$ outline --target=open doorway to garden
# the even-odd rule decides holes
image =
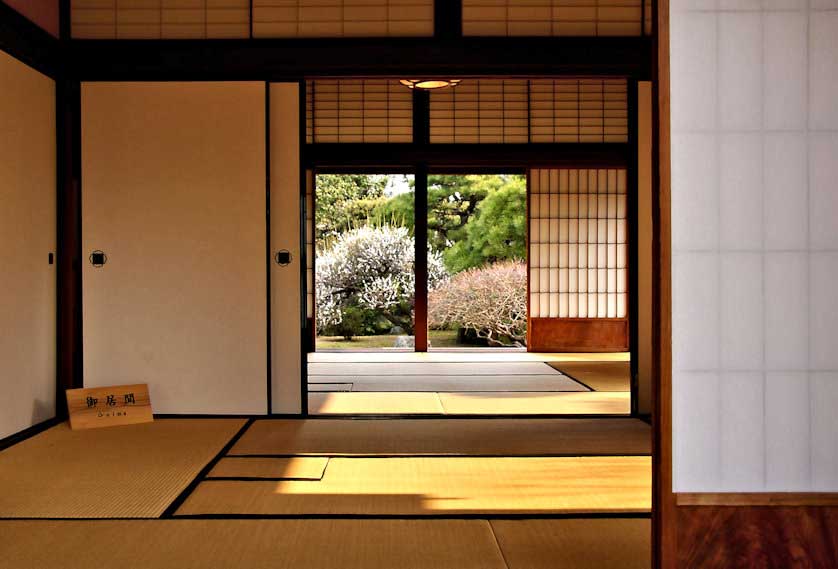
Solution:
[[[315,181],[314,219],[315,261],[315,351],[413,350],[415,318],[415,177],[407,174],[332,174],[317,174]]]
[[[428,176],[428,320],[430,349],[480,349],[487,348],[526,349],[527,319],[527,270],[526,265],[527,243],[527,195],[526,176],[521,173],[497,174],[432,174]],[[440,265],[441,271],[431,271]]]
[[[311,414],[343,415],[392,414],[419,415],[624,414],[629,412],[628,353],[586,355],[577,353],[528,352],[528,181],[524,171],[461,173],[432,171],[413,174],[316,173],[314,187],[315,295],[315,351],[308,355],[308,409]],[[547,241],[559,252],[559,239]]]
[[[412,351],[415,347],[416,310],[427,310],[427,348],[432,349],[526,349],[527,317],[527,197],[526,176],[522,173],[464,174],[431,174],[427,176],[427,265],[418,278],[426,279],[428,300],[416,297],[416,205],[415,176],[407,174],[368,174],[320,173],[315,178],[314,222],[315,260],[315,351]]]

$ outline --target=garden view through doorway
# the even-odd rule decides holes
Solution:
[[[629,353],[527,353],[528,295],[527,268],[527,180],[524,174],[374,174],[320,173],[315,176],[314,195],[315,350],[308,354],[308,412],[323,415],[552,415],[597,414],[620,415],[630,413]]]
[[[417,308],[426,310],[428,349],[523,349],[526,345],[527,305],[526,247],[526,177],[522,174],[427,175],[427,222],[417,224],[415,176],[406,174],[318,174],[315,183],[315,351],[411,351],[414,347]],[[418,230],[427,233],[427,303],[417,302],[416,239]]]

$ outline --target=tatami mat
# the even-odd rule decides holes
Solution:
[[[484,376],[497,374],[502,375],[548,375],[560,373],[545,363],[537,361],[521,362],[488,362],[477,359],[476,361],[456,362],[425,362],[417,361],[395,362],[313,362],[308,364],[308,373],[310,378],[317,376],[361,376],[365,375],[378,376],[387,375],[410,376],[425,376],[429,375],[444,376]]]
[[[585,391],[581,392],[450,392],[313,392],[308,395],[309,413],[319,415],[354,415],[421,414],[475,415],[530,415],[593,414],[630,414],[630,392],[595,392]]]
[[[651,427],[642,421],[628,418],[568,419],[478,419],[410,419],[388,420],[354,419],[317,419],[305,420],[271,419],[257,420],[230,450],[230,455],[292,455],[357,456],[422,455],[481,455],[502,456],[651,454]]]
[[[630,391],[630,362],[595,361],[588,362],[550,362],[550,366],[567,375],[580,381],[596,391]]]
[[[242,419],[160,419],[151,423],[72,432],[67,424],[62,424],[0,452],[0,517],[155,517],[160,515],[210,460],[214,457],[245,423]]]
[[[153,520],[81,522],[77,521],[26,521],[0,522],[0,567],[12,569],[147,569],[216,569],[220,568],[279,569],[506,569],[488,522],[483,520]]]
[[[314,392],[308,394],[308,413],[318,414],[442,414],[443,410],[438,395],[434,393],[403,393],[395,392],[371,393],[335,392]]]
[[[320,480],[326,468],[329,458],[323,457],[263,458],[265,457],[228,457],[220,460],[212,469],[208,475],[209,478],[255,478],[278,479],[314,480]]]
[[[348,375],[340,376],[309,376],[309,389],[313,391],[323,391],[323,385],[349,383],[351,389],[331,389],[335,391],[371,392],[472,392],[476,391],[519,392],[563,392],[590,391],[585,386],[559,373],[537,375],[395,375],[381,376]]]
[[[630,392],[538,393],[500,393],[486,392],[484,393],[438,393],[445,414],[479,414],[483,415],[518,414],[630,414]]]
[[[509,569],[647,569],[652,566],[651,555],[651,519],[612,519],[593,519],[491,520],[491,524]]]
[[[332,458],[320,482],[203,481],[177,511],[176,515],[233,514],[260,515],[390,515],[608,513],[649,512],[651,507],[651,457],[480,458],[468,457],[415,458]]]

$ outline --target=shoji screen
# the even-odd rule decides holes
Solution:
[[[84,382],[88,386],[149,382],[154,410],[161,413],[265,413],[267,405],[266,230],[265,83],[171,83],[85,83],[82,87],[82,145]],[[108,261],[98,269],[86,257],[94,250],[104,251]]]
[[[56,266],[49,263],[49,254],[56,251],[56,157],[55,82],[7,54],[0,52],[0,189],[0,259],[4,260],[0,281],[0,328],[3,332],[0,342],[0,439],[55,416],[56,316]]]
[[[651,31],[651,4],[644,0],[463,0],[463,34],[467,36],[638,36]]]
[[[250,36],[250,0],[71,0],[71,11],[72,37],[78,39],[163,39],[246,38]]]
[[[430,98],[430,137],[432,143],[562,143],[566,142],[599,143],[625,143],[628,139],[627,81],[623,79],[467,79],[455,87],[432,92]]]
[[[626,169],[533,169],[529,176],[529,340],[532,351],[605,350],[627,349],[627,259],[628,247],[627,242]]]
[[[524,79],[466,79],[455,87],[432,91],[430,97],[430,142],[438,143],[527,143],[529,139],[529,111],[528,98],[529,82]]]
[[[838,232],[838,3],[818,2],[671,4],[672,326],[673,485],[676,492],[838,492]]]
[[[550,80],[530,80],[530,104],[531,142],[554,143],[558,142],[625,143],[628,139],[627,81],[623,79],[610,79]]]
[[[253,0],[253,29],[254,37],[270,38],[289,37],[341,37],[432,36],[434,31],[434,0]]]
[[[316,80],[307,82],[307,135],[309,143],[361,143],[412,142],[412,91],[392,79],[345,79],[341,80]]]

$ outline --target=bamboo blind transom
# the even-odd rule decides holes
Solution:
[[[307,82],[306,112],[307,116],[307,143],[412,143],[413,109],[411,91],[393,79],[353,79],[349,80],[315,80]]]
[[[463,0],[462,16],[463,36],[632,36],[649,35],[651,31],[651,0]]]
[[[268,38],[291,37],[383,37],[432,36],[434,32],[434,0],[253,0],[253,29],[254,37]]]
[[[627,236],[626,169],[532,169],[530,173],[529,220],[530,315],[535,318],[625,318],[627,311]]]
[[[71,35],[77,39],[195,39],[218,38],[248,38],[250,34],[250,0],[71,0]]]
[[[506,79],[465,79],[455,88],[432,92],[430,99],[430,139],[432,143],[527,143],[606,142],[623,143],[628,141],[628,117],[627,84],[626,79]]]

